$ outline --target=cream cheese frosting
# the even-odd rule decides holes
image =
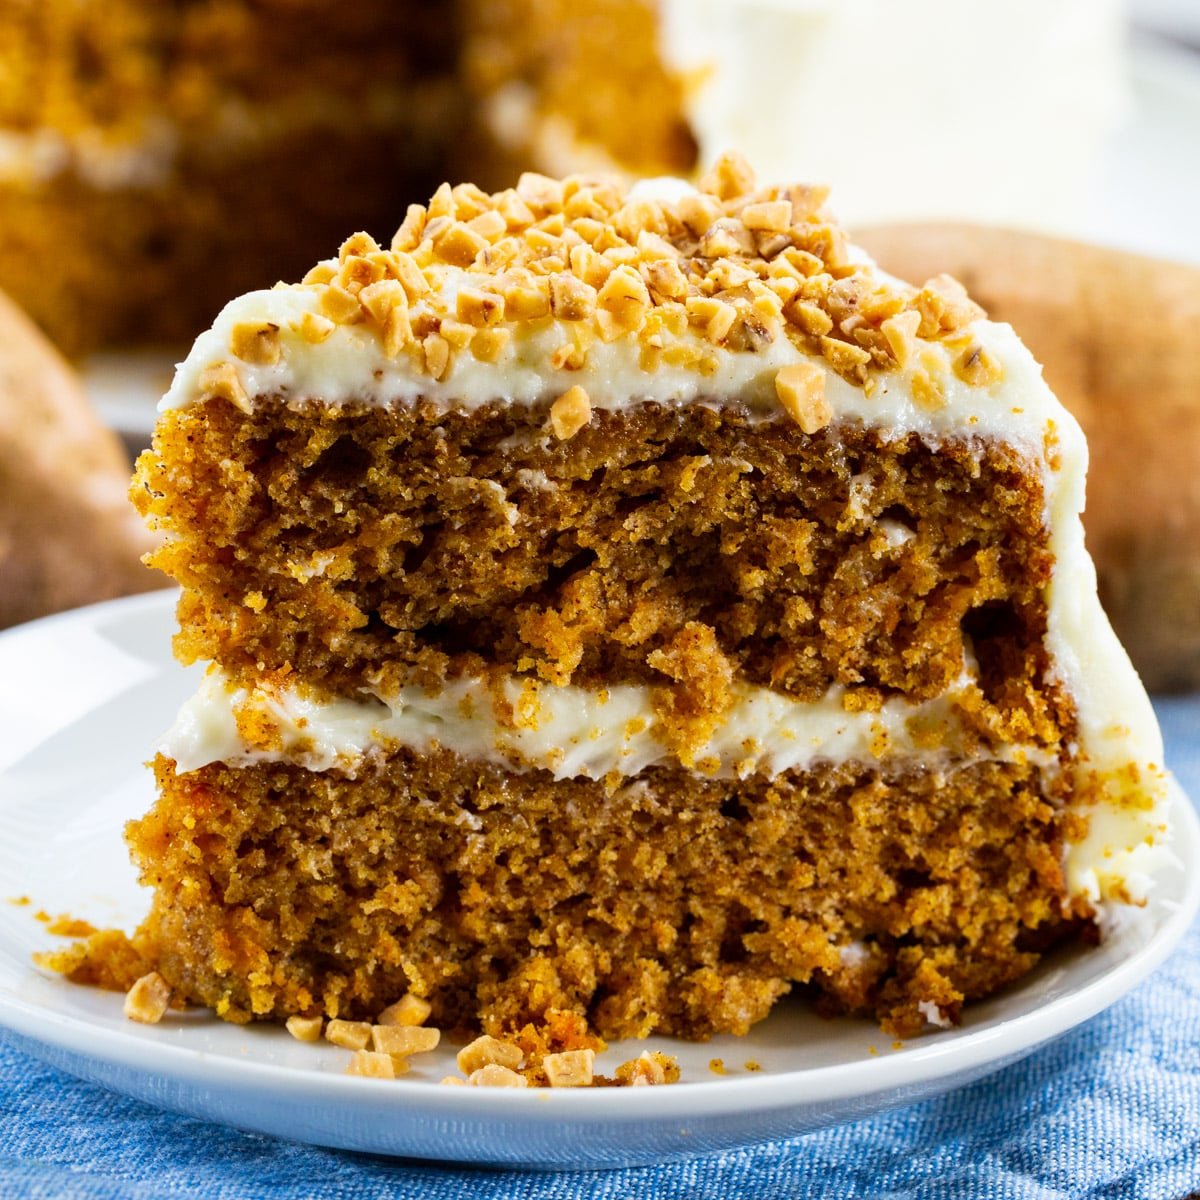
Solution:
[[[460,678],[433,695],[417,687],[403,687],[385,701],[375,697],[317,701],[289,688],[236,686],[213,667],[158,748],[184,773],[214,762],[244,763],[296,761],[317,772],[336,768],[353,772],[369,754],[395,744],[422,751],[437,745],[472,759],[550,772],[555,779],[635,776],[652,767],[679,764],[681,757],[658,727],[652,687],[622,683],[599,691],[508,676],[494,693],[484,677]],[[987,752],[965,733],[955,707],[975,686],[965,674],[954,687],[929,702],[890,698],[878,712],[845,711],[843,686],[834,686],[818,701],[803,701],[760,686],[741,685],[719,725],[703,745],[685,754],[684,765],[716,777],[773,776],[824,761],[882,762],[919,754],[926,763],[945,766],[988,760],[1032,763],[1048,770],[1057,767],[1057,755],[1040,747],[1009,744]],[[272,732],[269,746],[251,747],[238,730],[239,713],[265,717]],[[939,750],[921,750],[936,731]]]

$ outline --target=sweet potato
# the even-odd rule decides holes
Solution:
[[[130,468],[118,438],[101,424],[87,402],[76,376],[22,311],[0,293],[0,627],[81,604],[159,586],[161,579],[139,562],[150,541],[127,498]]]
[[[1115,627],[1148,686],[1159,691],[1200,687],[1200,269],[1051,237],[967,225],[913,224],[872,227],[857,231],[856,239],[892,274],[918,282],[944,271],[960,279],[993,319],[1010,322],[1044,366],[1047,381],[1084,427],[1091,453],[1085,528],[1100,577],[1102,599]]]

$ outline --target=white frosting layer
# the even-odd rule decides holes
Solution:
[[[298,330],[306,313],[319,313],[320,294],[316,287],[290,285],[246,294],[230,302],[194,344],[160,405],[160,411],[188,406],[203,396],[200,378],[208,367],[232,361],[250,398],[279,396],[284,402],[318,401],[329,406],[358,403],[385,408],[422,399],[467,412],[490,402],[518,405],[546,404],[577,383],[586,389],[592,408],[615,410],[647,401],[670,405],[736,402],[766,417],[781,413],[773,380],[782,367],[807,360],[826,370],[825,395],[837,419],[855,420],[901,433],[912,431],[937,440],[952,436],[1001,436],[1041,456],[1048,421],[1071,420],[1042,382],[1039,368],[1009,326],[980,320],[971,329],[977,340],[1006,367],[1004,380],[989,390],[970,387],[953,372],[949,353],[941,343],[923,343],[922,363],[914,356],[906,368],[879,375],[870,394],[830,371],[824,359],[811,357],[782,335],[761,351],[733,351],[717,346],[691,327],[676,341],[691,344],[704,355],[704,368],[662,365],[649,373],[640,366],[640,344],[633,337],[592,344],[581,369],[553,368],[549,359],[560,346],[573,344],[573,324],[550,319],[510,326],[512,338],[497,362],[479,361],[469,351],[455,354],[443,379],[434,381],[405,353],[389,358],[374,328],[364,323],[337,325],[324,342],[311,343]],[[229,347],[235,326],[268,323],[278,326],[282,352],[276,363],[256,364],[234,358]],[[932,366],[945,398],[942,407],[923,407],[914,400],[911,381],[915,372]],[[438,273],[437,291],[450,303],[471,276],[465,269],[444,265],[429,269]],[[412,304],[412,320],[418,320],[427,301]]]
[[[407,686],[387,700],[365,699],[315,702],[293,691],[235,687],[213,668],[159,747],[183,773],[216,761],[245,764],[267,761],[296,761],[315,771],[339,768],[353,772],[366,754],[393,744],[424,751],[438,745],[469,758],[549,772],[557,779],[635,776],[647,768],[680,761],[658,729],[650,687],[622,684],[600,691],[506,679],[496,699],[483,678],[457,680],[435,695]],[[879,712],[847,712],[843,706],[844,688],[835,685],[821,701],[805,702],[762,687],[743,686],[719,728],[688,760],[707,775],[743,778],[758,771],[774,775],[825,760],[870,762],[919,753],[931,763],[972,762],[984,757],[1053,767],[1056,757],[1036,747],[1009,746],[992,756],[965,747],[954,701],[973,685],[965,677],[956,688],[927,703],[890,699]],[[270,749],[249,749],[237,728],[238,710],[266,715],[277,734]],[[945,744],[935,755],[922,752],[913,733],[918,728],[924,738],[939,731]]]

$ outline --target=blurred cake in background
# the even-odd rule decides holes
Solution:
[[[188,339],[234,294],[305,268],[316,248],[337,245],[347,228],[388,226],[412,191],[428,184],[456,103],[453,85],[457,40],[435,5],[368,0],[338,6],[319,0],[188,0],[170,4],[153,0],[0,0],[0,287],[4,287],[70,353],[105,344]]]
[[[320,0],[113,0],[0,0],[0,282],[66,350],[75,354],[100,345],[185,340],[207,324],[230,295],[297,274],[355,227],[384,236],[407,200],[427,194],[437,177],[467,173],[499,187],[528,167],[554,173],[602,167],[637,173],[689,175],[731,145],[741,147],[766,178],[819,177],[869,206],[843,212],[848,220],[951,216],[1061,226],[1088,185],[1094,152],[1119,103],[1122,20],[1118,0],[857,0],[463,0],[439,5],[371,0],[336,7]]]
[[[1094,179],[1098,153],[1123,104],[1124,14],[1118,0],[723,0],[465,0],[470,32],[465,59],[467,77],[480,96],[480,119],[517,162],[552,173],[614,164],[642,171],[685,172],[736,145],[766,178],[787,179],[799,172],[832,185],[843,221],[957,217],[1069,230]]]

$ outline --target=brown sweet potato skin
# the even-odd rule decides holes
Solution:
[[[1085,429],[1091,454],[1085,527],[1099,574],[1102,599],[1116,629],[1148,686],[1161,691],[1200,688],[1200,268],[1040,235],[961,224],[907,224],[870,227],[856,231],[856,239],[892,274],[918,282],[942,271],[957,276],[993,319],[1010,322],[1044,366],[1047,381]]]
[[[20,309],[0,293],[0,628],[56,611],[161,585],[161,578],[139,562],[152,543],[127,498],[129,465],[117,436],[103,426],[90,407],[73,372]]]

